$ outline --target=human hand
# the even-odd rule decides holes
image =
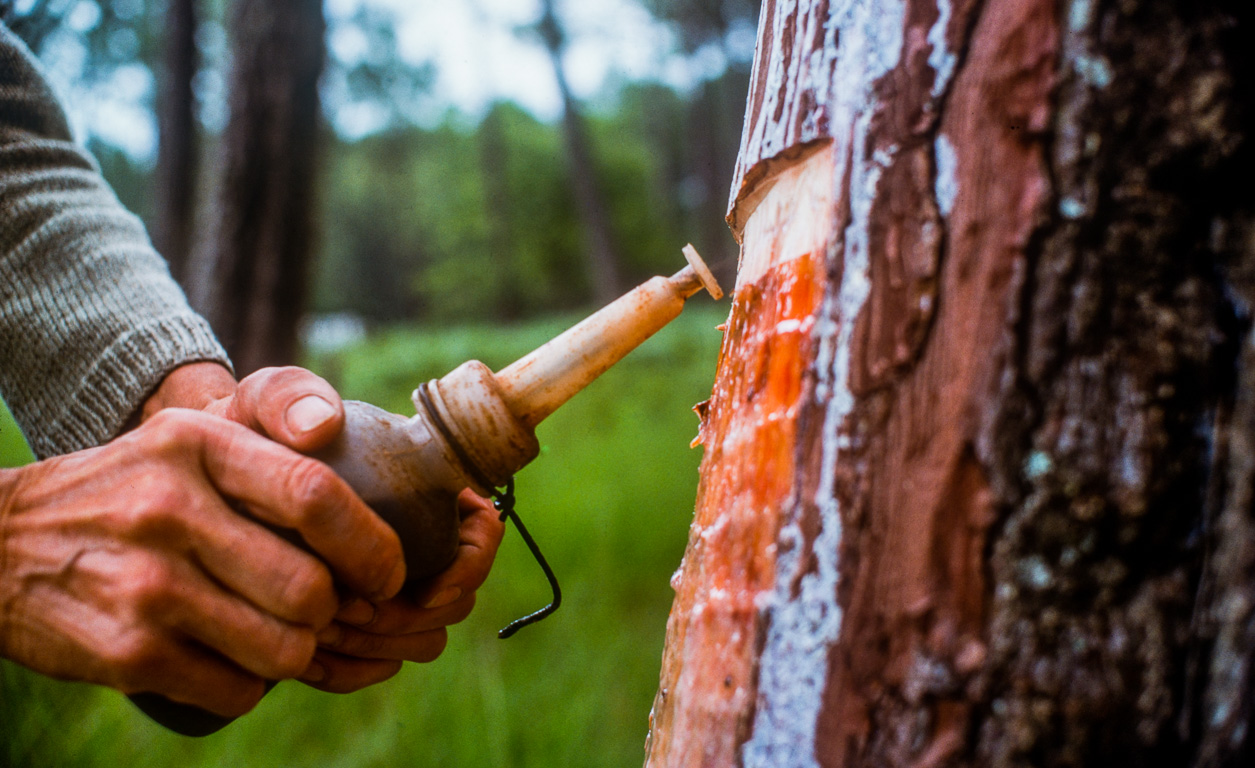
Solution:
[[[309,668],[298,678],[312,686],[329,692],[350,693],[394,676],[404,661],[431,662],[441,654],[447,642],[446,627],[464,620],[475,604],[475,592],[486,579],[505,529],[491,502],[467,490],[458,497],[461,519],[459,551],[453,563],[421,591],[378,603],[348,595],[334,623],[320,629],[320,647]],[[241,380],[237,386],[228,372],[215,364],[193,364],[174,371],[145,405],[145,417],[171,405],[194,407],[229,418],[296,450],[312,453],[330,442],[343,427],[344,412],[340,397],[330,384],[308,371],[295,367],[263,369]]]
[[[298,678],[317,689],[340,693],[351,692],[388,679],[399,671],[404,661],[431,662],[442,652],[447,642],[447,626],[458,623],[467,617],[475,604],[475,592],[488,576],[505,529],[492,502],[466,489],[457,499],[462,517],[459,550],[453,563],[421,590],[408,595],[408,590],[390,600],[372,601],[362,598],[352,598],[342,606],[334,622],[318,634],[319,646],[312,665]]]
[[[225,419],[185,409],[166,409],[148,416],[140,427],[104,446],[0,472],[0,654],[48,676],[105,684],[128,693],[152,692],[229,717],[247,712],[264,693],[264,680],[293,677],[305,673],[315,649],[315,632],[327,626],[339,607],[335,581],[384,604],[398,592],[405,576],[400,546],[395,534],[329,468]],[[318,557],[303,551],[231,507],[241,503],[258,522],[295,531]]]
[[[144,421],[169,407],[191,408],[232,420],[301,453],[311,453],[327,445],[343,429],[344,411],[340,396],[330,384],[308,370],[292,366],[261,369],[237,383],[229,371],[216,363],[191,363],[173,370],[146,400],[141,411],[140,420]]]

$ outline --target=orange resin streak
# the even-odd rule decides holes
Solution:
[[[812,328],[826,285],[822,258],[810,253],[781,261],[776,253],[758,279],[737,289],[721,352],[713,395],[706,408],[698,440],[705,446],[695,516],[684,561],[673,582],[677,595],[668,623],[667,654],[651,719],[650,766],[695,766],[736,765],[736,752],[750,725],[755,694],[754,662],[761,621],[757,597],[774,586],[777,536],[782,506],[789,500],[795,476],[796,420],[813,354]]]

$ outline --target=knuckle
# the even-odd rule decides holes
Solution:
[[[175,575],[172,567],[157,558],[149,558],[125,576],[124,592],[133,610],[141,616],[160,616],[168,614],[177,595],[174,587]]]
[[[382,655],[386,649],[387,636],[378,634],[351,630],[346,631],[336,651],[346,654],[366,658],[374,658]]]
[[[288,490],[297,518],[297,523],[308,525],[320,525],[326,523],[329,509],[326,502],[330,498],[337,496],[342,489],[339,480],[330,468],[318,461],[307,458],[302,458],[294,462],[287,476]]]
[[[115,686],[126,693],[144,690],[159,669],[164,660],[160,642],[156,636],[144,630],[137,629],[128,632],[117,638],[101,653],[102,659],[111,671],[115,680]]]
[[[137,540],[160,542],[164,544],[178,544],[186,539],[186,523],[183,514],[191,505],[191,500],[186,489],[163,478],[155,478],[152,482],[143,483],[137,490],[138,503],[130,504],[116,512],[115,525]]]
[[[338,600],[331,574],[325,567],[310,558],[303,558],[300,564],[290,572],[288,578],[281,591],[281,600],[288,608],[293,621],[312,626],[321,626],[329,623],[338,609]]]
[[[190,442],[198,439],[203,428],[201,415],[188,409],[173,408],[160,411],[145,424],[148,430],[148,435],[151,447],[159,451],[181,450]]]
[[[284,679],[295,678],[305,671],[313,657],[317,647],[316,639],[313,630],[290,628],[280,633],[272,659],[272,668],[267,671],[267,676],[276,679]]]

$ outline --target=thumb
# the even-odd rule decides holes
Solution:
[[[313,373],[299,367],[264,368],[242,379],[234,396],[226,405],[224,416],[262,433],[274,440],[302,453],[309,453],[326,445],[342,430],[344,422],[344,411],[341,397],[328,382]]]

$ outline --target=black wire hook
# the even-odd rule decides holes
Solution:
[[[525,543],[544,573],[552,592],[551,602],[540,610],[515,620],[498,632],[499,639],[509,638],[522,628],[537,622],[555,612],[561,604],[561,589],[553,571],[515,510],[514,480],[511,476],[503,490],[498,490],[494,495],[494,506],[500,513],[500,520],[504,522],[508,519],[513,521]]]

